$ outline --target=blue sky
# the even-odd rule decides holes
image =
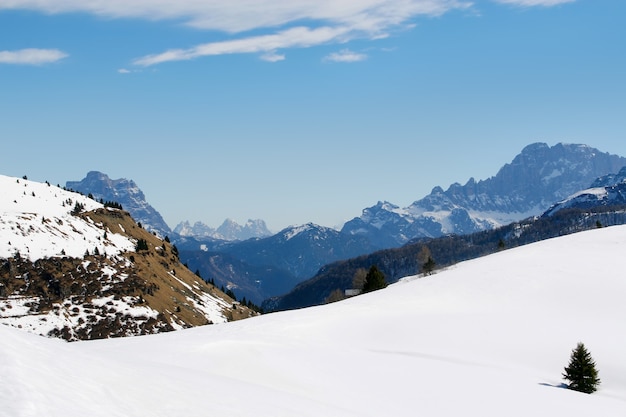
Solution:
[[[240,222],[262,217],[275,232],[288,225],[312,222],[332,227],[361,214],[361,210],[383,199],[404,207],[428,194],[434,186],[488,178],[530,143],[582,143],[626,157],[626,3],[622,0],[241,0],[237,1],[71,0],[0,0],[0,135],[3,145],[1,174],[57,183],[82,179],[88,171],[99,170],[114,178],[133,178],[172,228],[181,220],[200,221],[215,227],[228,217]]]

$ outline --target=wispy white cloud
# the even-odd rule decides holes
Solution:
[[[322,44],[345,43],[355,39],[367,39],[372,40],[384,38],[395,31],[412,27],[415,19],[420,16],[440,16],[454,10],[473,10],[474,2],[470,0],[229,0],[132,0],[0,0],[0,9],[15,9],[34,10],[52,14],[76,12],[88,13],[109,18],[129,18],[177,22],[200,29],[228,33],[233,39],[159,52],[136,59],[133,64],[144,67],[171,61],[189,60],[204,56],[241,53],[260,53],[263,60],[274,62],[286,59],[279,51],[288,48],[304,48]],[[576,0],[491,0],[498,3],[525,6],[551,6]],[[256,31],[255,35],[248,35],[252,31]]]
[[[187,48],[170,50],[138,58],[134,63],[140,66],[148,66],[170,61],[187,60],[203,56],[239,53],[260,53],[263,60],[276,61],[286,57],[275,51],[286,48],[300,48],[329,43],[340,43],[355,39],[379,39],[388,36],[389,32],[411,24],[411,20],[418,16],[439,16],[455,9],[466,9],[472,6],[471,0],[243,0],[179,0],[175,1],[159,0],[41,0],[0,0],[0,9],[23,9],[40,11],[51,14],[77,12],[89,13],[110,18],[138,18],[152,20],[168,20],[182,23],[197,28],[228,33],[237,39],[203,44]],[[241,37],[237,35],[256,30],[267,34]]]
[[[342,49],[344,50],[327,55],[324,59],[324,61],[336,62],[349,63],[358,62],[367,59],[367,55],[365,54],[354,52],[348,49]]]
[[[117,72],[121,74],[127,74],[131,73],[131,71],[125,68],[119,68]]]
[[[503,4],[507,4],[527,7],[540,6],[549,7],[558,5],[562,4],[571,3],[575,2],[577,0],[494,0],[495,2]]]
[[[277,0],[179,0],[175,1],[161,0],[0,0],[0,9],[22,9],[42,11],[50,14],[76,12],[84,12],[109,17],[142,18],[152,20],[179,20],[194,27],[236,33],[254,29],[277,27],[305,20],[367,27],[396,24],[418,15],[441,15],[453,9],[470,7],[471,1],[465,0]]]
[[[200,45],[187,49],[179,49],[169,50],[160,54],[144,56],[134,61],[134,65],[149,66],[165,62],[189,60],[204,56],[243,53],[263,53],[267,56],[276,58],[280,56],[275,51],[279,49],[292,48],[304,48],[334,41],[338,41],[349,34],[349,29],[341,27],[323,27],[312,29],[305,27],[295,27],[277,33],[227,41],[209,43]]]
[[[266,53],[261,56],[261,59],[268,62],[277,62],[285,60],[285,56],[284,54],[280,54],[274,51],[269,51],[271,52]]]
[[[0,64],[36,65],[41,65],[49,63],[53,63],[65,58],[69,55],[57,49],[40,49],[30,48],[28,49],[24,49],[12,51],[0,51]]]

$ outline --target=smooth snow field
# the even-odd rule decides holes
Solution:
[[[510,416],[625,417],[626,409],[626,226],[617,226],[549,240],[463,263],[425,278],[410,277],[385,289],[330,305],[262,316],[258,318],[150,336],[72,343],[42,337],[0,325],[0,416],[151,416],[265,416],[269,417],[398,416]],[[597,393],[589,395],[564,389],[561,375],[577,342],[583,342],[596,362],[602,382]]]

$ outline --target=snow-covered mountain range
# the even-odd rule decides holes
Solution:
[[[198,240],[214,240],[235,241],[266,237],[272,235],[263,220],[259,219],[254,220],[250,219],[243,226],[231,219],[227,219],[216,229],[209,226],[199,221],[192,224],[188,221],[182,221],[173,230],[167,225],[162,216],[154,207],[149,204],[143,192],[134,181],[124,178],[112,180],[106,174],[96,171],[87,172],[86,177],[79,181],[66,181],[66,188],[86,195],[91,194],[96,200],[115,202],[120,204],[131,214],[133,218],[147,229],[155,232],[161,236],[191,238]]]
[[[92,199],[48,184],[0,175],[0,323],[25,329],[38,334],[60,337],[71,340],[155,333],[210,323],[218,323],[249,316],[251,312],[245,307],[234,308],[232,299],[200,279],[180,263],[177,249],[138,225],[126,211],[106,207]]]
[[[262,220],[250,221],[244,227],[228,220],[216,230],[200,223],[181,222],[170,236],[180,249],[184,262],[189,264],[192,270],[198,269],[202,276],[233,290],[238,295],[259,304],[266,298],[281,294],[298,282],[314,276],[322,266],[335,261],[370,253],[379,249],[398,247],[413,239],[435,237],[451,234],[466,234],[489,229],[542,213],[553,204],[589,186],[598,177],[617,172],[626,164],[626,158],[605,153],[586,145],[558,144],[551,147],[544,143],[536,143],[526,147],[509,163],[504,165],[495,176],[478,182],[472,178],[463,185],[456,183],[446,189],[436,186],[430,194],[403,208],[388,202],[382,202],[364,209],[361,215],[346,223],[340,231],[312,224],[291,226],[272,236],[265,236],[268,232]],[[101,187],[112,187],[113,183],[103,174],[89,174],[95,189],[83,188],[83,193],[104,194]],[[129,205],[118,191],[117,199],[126,209]],[[133,212],[131,203],[129,210],[134,217],[142,214]],[[116,180],[123,184],[133,183],[126,180]],[[139,207],[148,205],[145,201]],[[151,222],[145,218],[142,223]]]
[[[623,417],[626,413],[626,333],[621,331],[626,313],[626,280],[622,277],[626,266],[626,226],[615,226],[552,239],[467,262],[428,277],[409,277],[382,290],[328,305],[261,316],[243,321],[144,337],[101,340],[68,344],[31,335],[19,330],[0,326],[0,371],[6,383],[0,384],[0,416],[44,415],[52,417],[99,416],[219,416],[300,417],[407,416],[454,417],[467,414],[488,417],[589,417]],[[601,382],[596,393],[590,395],[566,389],[561,375],[577,342],[583,342],[595,360]]]
[[[299,279],[307,277],[330,259],[334,260],[345,259],[359,255],[364,252],[376,250],[373,246],[369,246],[367,240],[360,237],[343,234],[335,229],[309,223],[304,225],[288,227],[268,238],[251,240],[224,247],[220,250],[235,256],[253,265],[272,265],[289,272]]]
[[[437,237],[450,234],[466,234],[503,225],[542,213],[555,203],[589,186],[598,177],[617,172],[626,165],[626,158],[605,153],[586,145],[560,143],[551,147],[544,143],[536,143],[526,147],[509,164],[505,164],[496,175],[486,180],[476,181],[472,178],[464,185],[453,184],[445,191],[440,187],[435,187],[430,194],[405,208],[401,208],[389,202],[380,202],[374,206],[364,209],[362,215],[346,223],[341,232],[365,236],[381,248],[398,246],[418,237]]]
[[[191,237],[198,240],[213,239],[231,241],[241,241],[253,238],[261,238],[273,235],[268,229],[266,223],[260,219],[253,220],[249,219],[244,225],[240,225],[232,219],[227,219],[216,229],[211,227],[199,221],[192,224],[188,221],[183,221],[176,226],[173,231],[177,235],[184,237]]]

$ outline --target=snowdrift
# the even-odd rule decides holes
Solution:
[[[462,416],[626,416],[626,334],[624,330],[626,283],[626,227],[618,226],[549,240],[470,261],[426,278],[409,277],[388,288],[331,305],[267,315],[238,322],[203,327],[159,335],[68,344],[0,326],[1,416],[208,416]],[[597,393],[589,395],[563,389],[561,373],[578,341],[584,342],[597,364],[602,383]]]

